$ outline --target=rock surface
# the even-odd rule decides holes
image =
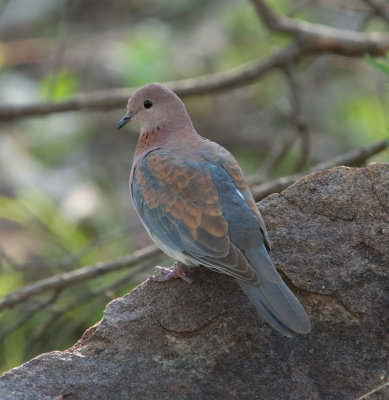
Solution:
[[[162,283],[148,280],[127,295],[110,303],[101,322],[90,328],[74,346],[66,351],[44,354],[0,376],[0,396],[1,400],[34,399],[269,399],[354,399],[385,383],[388,364],[388,286],[389,248],[389,164],[371,164],[363,169],[339,167],[328,171],[315,173],[301,179],[282,193],[271,195],[259,204],[268,228],[273,246],[272,257],[287,283],[301,300],[311,318],[313,333],[288,339],[280,335],[259,318],[248,300],[233,279],[199,268],[190,269],[189,274],[196,282],[190,285],[178,280]],[[373,400],[387,398],[388,392],[383,389],[368,397]]]

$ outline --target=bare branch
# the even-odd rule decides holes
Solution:
[[[144,248],[122,258],[116,260],[83,267],[76,270],[57,275],[35,282],[9,294],[0,300],[0,311],[4,309],[13,307],[13,306],[22,302],[30,297],[51,289],[55,289],[60,291],[69,286],[88,279],[135,265],[151,258],[161,251],[154,245],[151,245]]]
[[[252,0],[260,16],[270,29],[290,34],[296,38],[295,42],[277,51],[265,59],[258,59],[228,71],[190,79],[164,83],[181,97],[214,93],[247,85],[257,80],[271,70],[293,62],[305,54],[320,53],[330,53],[356,57],[368,53],[375,55],[383,55],[389,48],[389,35],[375,32],[363,33],[338,29],[322,25],[299,21],[286,17],[277,17],[262,0]],[[27,105],[4,105],[0,107],[0,120],[10,120],[32,116],[41,116],[58,112],[86,110],[110,110],[124,107],[133,89],[122,88],[99,91],[77,95],[71,99],[56,103],[42,103]]]
[[[301,93],[301,88],[294,74],[294,72],[289,64],[287,64],[282,68],[289,86],[292,109],[292,116],[297,136],[301,139],[301,150],[299,158],[293,171],[296,172],[301,171],[305,166],[309,157],[310,145],[310,131],[305,117],[303,111],[303,103]]]
[[[365,394],[357,398],[356,400],[362,400],[367,399],[371,395],[380,391],[385,388],[389,386],[389,382],[386,382],[381,385],[377,387]]]
[[[151,262],[155,261],[155,256],[140,264],[140,266],[123,277],[123,276],[111,283],[103,287],[83,292],[83,293],[67,304],[61,307],[51,311],[50,317],[41,325],[39,327],[29,339],[26,345],[26,352],[28,352],[43,336],[47,331],[60,317],[87,301],[91,301],[92,298],[96,297],[108,292],[115,291],[136,279],[140,274],[149,270]]]
[[[293,147],[295,143],[298,138],[298,134],[294,131],[285,138],[277,143],[271,150],[270,154],[265,160],[257,172],[247,177],[247,181],[250,186],[253,184],[257,185],[266,181],[271,177],[271,173]]]
[[[272,69],[280,67],[286,63],[292,62],[297,59],[305,53],[305,48],[293,42],[292,44],[277,51],[265,59],[258,59],[228,71],[200,77],[163,83],[181,97],[192,95],[199,95],[218,92],[243,86],[252,83]],[[135,89],[121,88],[80,94],[71,99],[56,103],[40,103],[28,105],[8,105],[0,106],[0,120],[12,120],[18,118],[23,118],[29,116],[43,116],[51,113],[84,110],[104,110],[104,111],[121,108],[124,108],[128,98]]]
[[[254,174],[248,177],[249,185],[253,182],[257,183],[266,181],[276,167],[283,159],[293,147],[299,137],[305,140],[306,133],[308,133],[308,127],[302,111],[302,101],[300,93],[300,88],[293,73],[290,65],[288,63],[282,67],[282,72],[283,72],[289,87],[290,95],[291,111],[288,117],[293,120],[295,130],[292,134],[288,134],[287,137],[274,146],[270,154],[261,166],[257,174]],[[297,164],[301,165],[301,161],[303,158],[305,163],[306,158],[301,151],[301,157]]]
[[[298,42],[310,48],[312,52],[326,52],[348,56],[359,56],[369,52],[372,55],[383,55],[389,48],[389,35],[376,32],[371,32],[365,33],[335,28],[324,25],[295,20],[291,18],[282,16],[277,16],[264,0],[252,0],[257,12],[261,19],[270,30],[293,35]]]
[[[57,74],[61,67],[63,62],[65,46],[66,42],[66,34],[67,27],[69,20],[69,12],[72,0],[63,0],[61,8],[60,17],[57,26],[57,31],[55,48],[55,52],[51,68],[50,77],[48,88],[48,95],[53,96],[55,92],[55,88],[57,84]]]
[[[8,326],[1,332],[0,337],[0,344],[4,341],[7,336],[11,334],[24,324],[31,318],[40,311],[56,301],[57,298],[59,293],[56,291],[53,295],[49,296],[51,297],[45,301],[41,302],[23,315],[24,316],[11,325]]]
[[[387,22],[389,23],[389,9],[387,6],[385,9],[385,5],[377,2],[374,0],[364,0],[365,3],[370,6],[370,7],[373,11],[375,15],[381,18]]]
[[[273,193],[278,193],[280,192],[292,184],[298,179],[313,172],[321,171],[342,165],[351,166],[359,165],[365,161],[370,157],[388,148],[389,144],[388,140],[382,140],[360,148],[331,159],[325,162],[316,165],[310,169],[301,173],[295,174],[289,176],[281,177],[266,183],[258,185],[253,185],[251,188],[255,201],[259,201],[264,198]]]
[[[300,138],[302,142],[301,154],[295,166],[295,172],[302,170],[305,165],[309,155],[310,131],[303,112],[303,105],[300,86],[297,81],[292,68],[290,64],[286,64],[281,68],[289,87],[291,110],[289,117],[293,122],[295,130],[292,134],[288,134],[284,139],[274,146],[270,154],[261,166],[258,172],[248,177],[249,185],[253,182],[258,184],[266,181],[271,174],[271,173],[293,147],[298,138]]]

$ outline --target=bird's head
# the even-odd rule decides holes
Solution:
[[[181,128],[186,125],[192,126],[190,118],[186,111],[184,104],[177,95],[165,86],[156,83],[152,83],[142,87],[135,91],[129,99],[127,107],[127,112],[124,116],[118,123],[116,128],[119,129],[131,121],[137,122],[141,127],[141,131],[143,132],[155,129],[158,127],[168,129],[174,129]]]

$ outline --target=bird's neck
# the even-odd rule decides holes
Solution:
[[[157,148],[169,146],[178,146],[186,140],[190,136],[198,136],[191,123],[187,124],[182,124],[182,126],[172,128],[162,122],[162,123],[154,128],[145,130],[142,128],[135,151],[134,164],[136,164],[145,154]]]
[[[142,154],[151,150],[154,148],[158,147],[166,141],[167,135],[166,131],[163,126],[158,126],[151,129],[143,130],[142,128],[138,141],[135,152],[135,154]]]

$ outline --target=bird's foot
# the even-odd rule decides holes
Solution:
[[[180,278],[187,282],[188,283],[193,283],[193,280],[187,276],[183,270],[184,263],[183,265],[183,263],[178,261],[179,262],[175,262],[172,268],[166,268],[158,266],[155,267],[155,272],[159,273],[157,274],[159,275],[154,275],[152,279],[159,282],[166,281],[171,279]]]

